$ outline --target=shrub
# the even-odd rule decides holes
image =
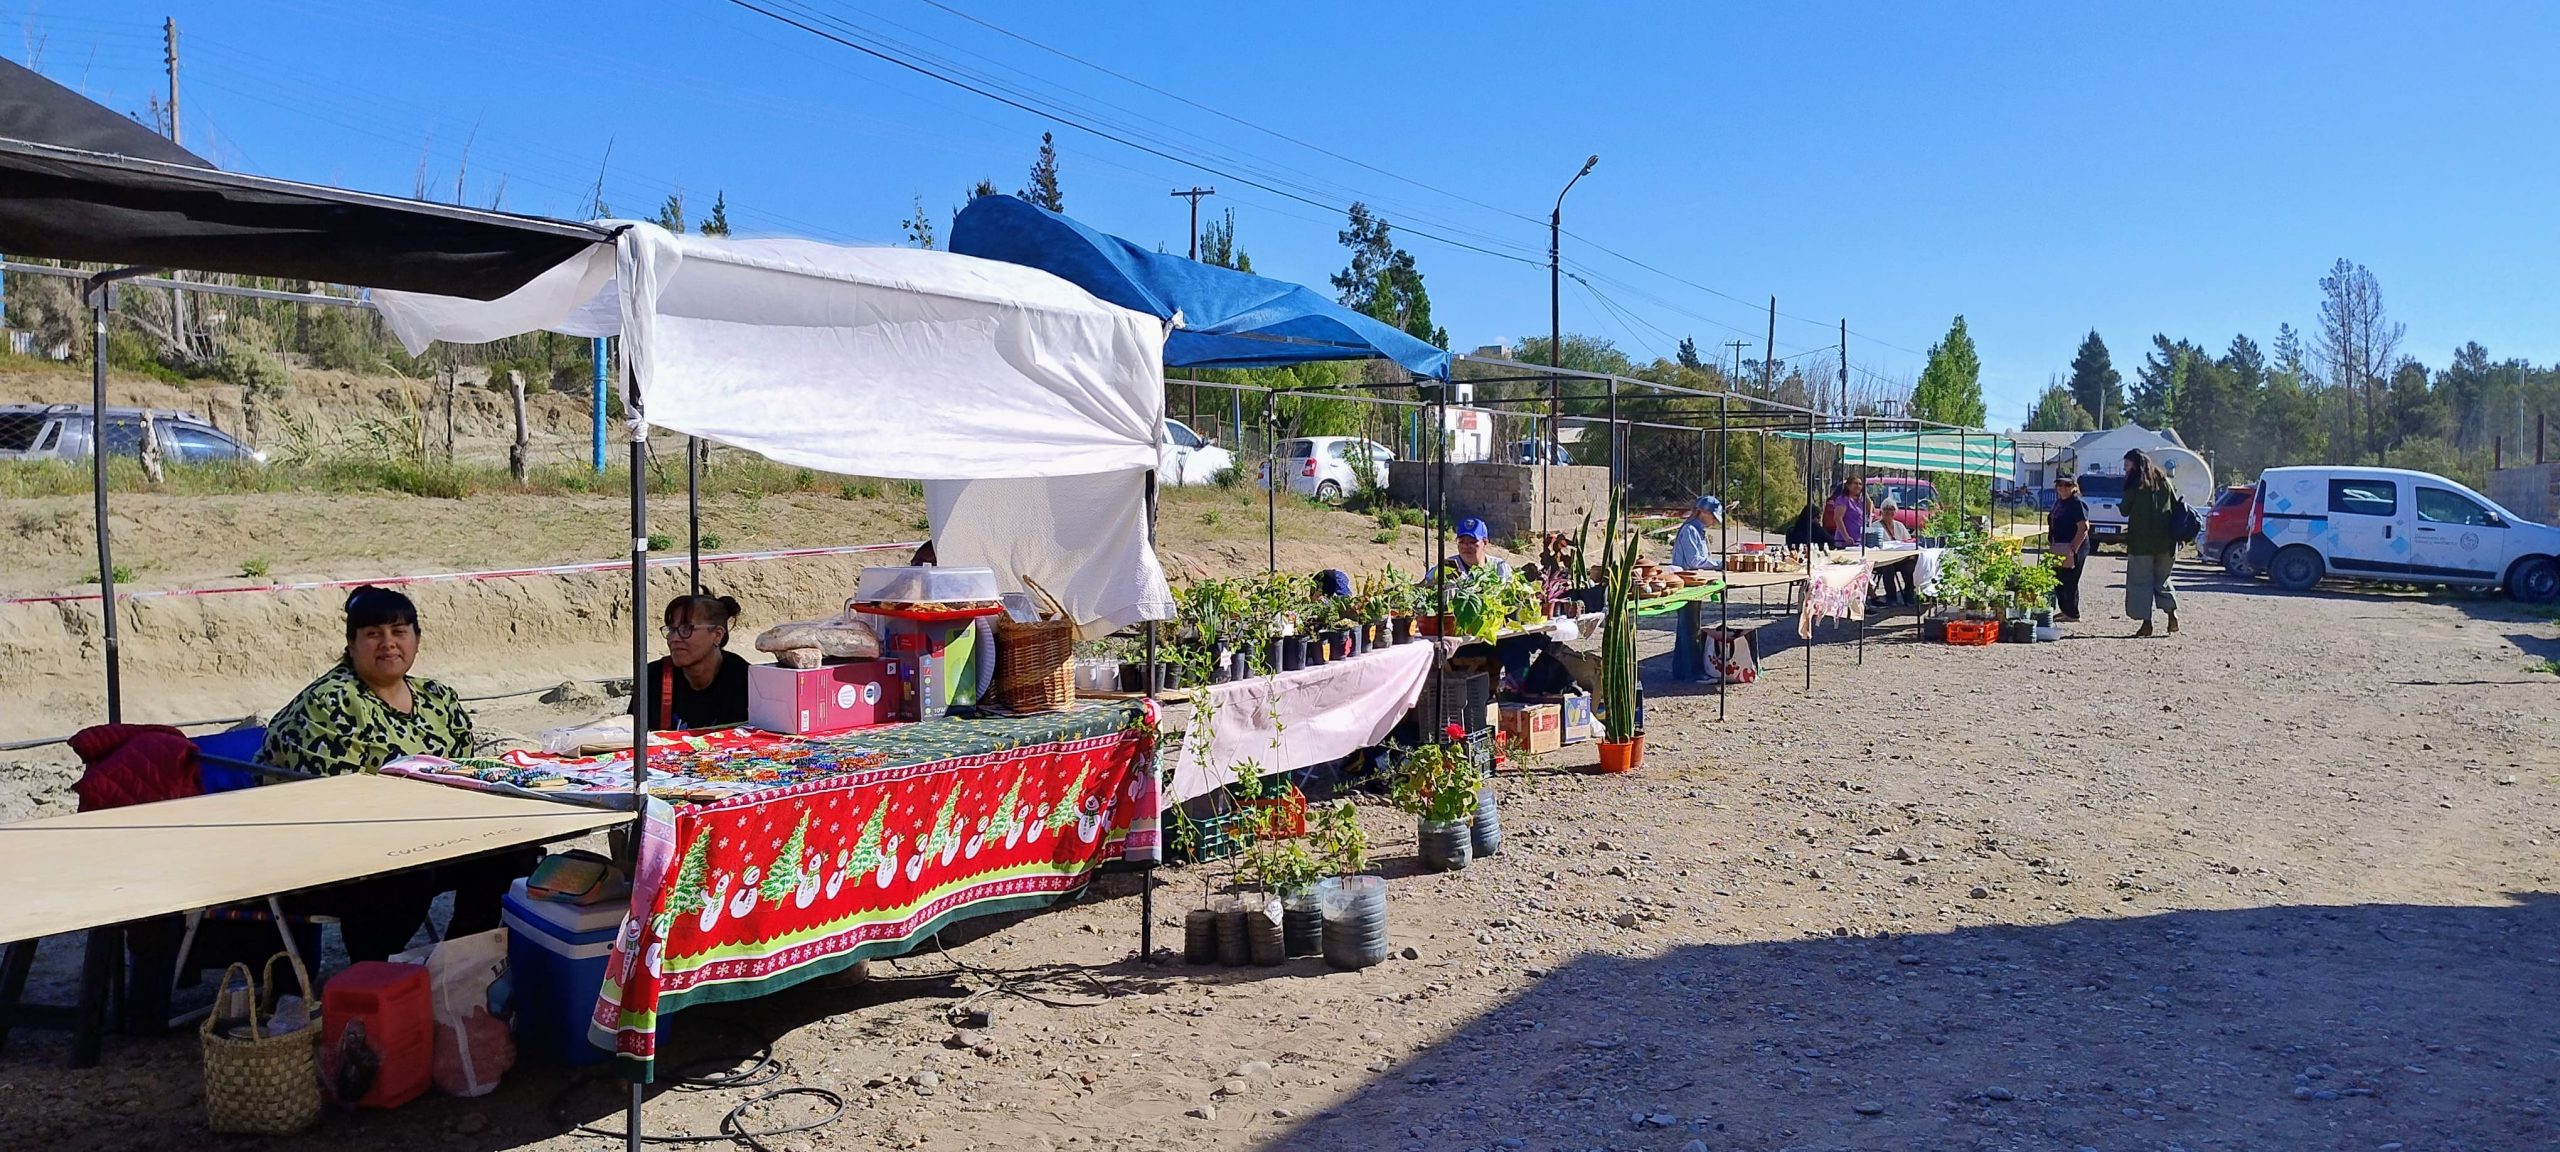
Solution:
[[[243,563],[241,567],[241,575],[245,577],[260,578],[268,576],[270,572],[270,561],[264,557],[253,557]]]

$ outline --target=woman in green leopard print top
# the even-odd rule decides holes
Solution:
[[[269,766],[322,775],[371,772],[406,754],[466,757],[474,751],[472,728],[459,696],[444,684],[407,675],[418,652],[420,633],[415,605],[403,594],[368,584],[355,590],[346,601],[347,647],[339,662],[304,689],[272,719],[259,760]],[[286,898],[296,915],[337,916],[343,945],[353,960],[380,960],[407,947],[441,892],[455,893],[446,939],[498,927],[501,898],[515,878],[527,875],[543,853],[537,848],[506,850],[363,879]]]
[[[420,753],[452,758],[468,756],[474,751],[471,725],[458,694],[440,682],[407,676],[419,649],[419,632],[413,604],[399,593],[368,585],[357,590],[348,601],[348,644],[340,662],[311,683],[272,719],[259,760],[270,766],[321,775],[377,771],[385,762]]]

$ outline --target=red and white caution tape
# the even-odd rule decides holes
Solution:
[[[523,568],[188,589],[117,591],[118,601],[251,593],[269,593],[352,588],[367,585],[384,587],[443,582],[466,582],[621,571],[629,569],[628,559]],[[906,542],[714,554],[701,556],[703,566],[775,559],[914,550],[924,542]],[[98,592],[68,594],[0,597],[0,605],[93,602],[102,598]],[[689,555],[652,555],[647,562],[652,567],[686,565]]]

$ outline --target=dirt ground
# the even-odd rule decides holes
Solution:
[[[1394,959],[1353,974],[1308,959],[1270,970],[1140,962],[1135,878],[1116,878],[1091,898],[877,968],[878,980],[687,1012],[669,1021],[670,1065],[734,1058],[769,1040],[784,1084],[830,1088],[847,1101],[831,1127],[766,1139],[769,1148],[1080,1149],[2516,1149],[2560,1145],[2560,1016],[2547,991],[2560,976],[2559,741],[2550,724],[2560,679],[2527,667],[2560,652],[2560,628],[2497,602],[2346,592],[2291,597],[2190,569],[2180,636],[2134,642],[2118,612],[2121,561],[2104,557],[2089,578],[2090,619],[2057,644],[1956,649],[1913,643],[1907,622],[1880,622],[1863,652],[1838,633],[1813,648],[1815,689],[1803,691],[1801,648],[1769,652],[1766,678],[1723,699],[1665,688],[1650,700],[1647,766],[1630,777],[1593,776],[1586,744],[1501,781],[1509,845],[1461,873],[1418,875],[1409,823],[1382,808],[1363,810],[1390,893]],[[0,1061],[0,1115],[17,1146],[64,1149],[203,1146],[193,1039],[113,1040],[100,1068],[62,1071],[60,1035],[25,1032]],[[332,1116],[305,1137],[216,1147],[423,1149],[596,1148],[573,1124],[621,1125],[612,1086],[526,1068],[484,1100],[429,1098],[394,1113]],[[650,1131],[708,1133],[750,1090],[656,1090]],[[1225,873],[1218,865],[1160,873],[1154,938],[1161,953],[1178,947],[1180,914]],[[992,1009],[992,1028],[960,1036],[949,1021],[961,1006]],[[763,1126],[810,1115],[799,1097],[753,1114]]]

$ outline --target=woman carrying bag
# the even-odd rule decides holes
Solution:
[[[2125,580],[2127,616],[2141,624],[2134,639],[2154,636],[2152,617],[2155,607],[2166,614],[2166,631],[2172,635],[2179,631],[2176,591],[2172,582],[2177,547],[2186,539],[2179,523],[2184,508],[2163,470],[2138,449],[2124,454],[2125,491],[2120,506],[2126,518],[2127,567]]]

